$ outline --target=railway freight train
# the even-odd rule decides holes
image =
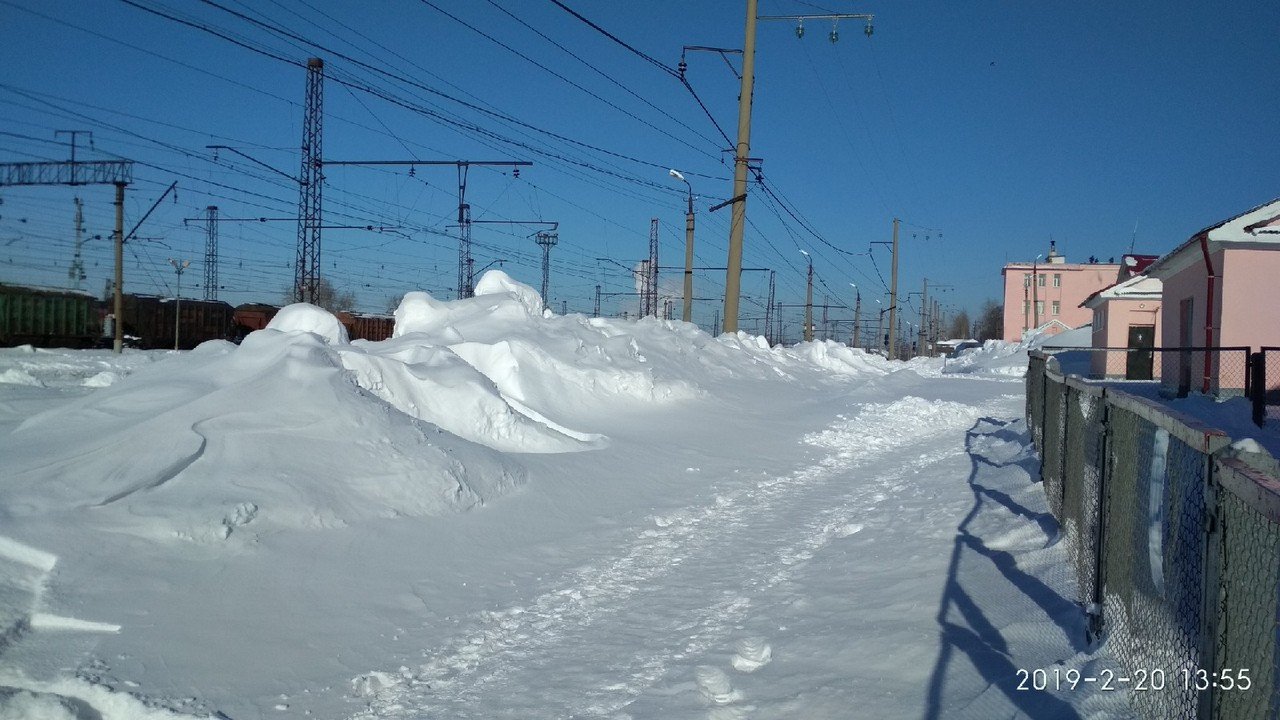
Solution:
[[[111,346],[114,335],[111,301],[104,302],[82,292],[0,284],[0,347],[28,344],[40,347],[89,348]],[[238,343],[252,331],[264,328],[278,310],[278,305],[246,304],[234,308],[225,302],[183,299],[176,319],[174,299],[128,293],[124,297],[123,328],[127,346],[148,349],[173,349],[176,322],[180,349],[190,349],[207,340],[222,339]],[[343,311],[335,314],[346,328],[351,339],[382,340],[390,338],[395,320],[389,315],[360,314]]]

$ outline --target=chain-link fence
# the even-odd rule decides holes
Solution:
[[[1269,478],[1234,458],[1223,458],[1215,460],[1214,469],[1222,489],[1219,500],[1222,531],[1216,535],[1216,550],[1220,557],[1219,582],[1222,588],[1216,642],[1217,667],[1234,669],[1230,682],[1234,685],[1249,683],[1249,690],[1218,693],[1215,697],[1214,716],[1224,718],[1274,718],[1280,715],[1280,687],[1277,683],[1278,650],[1276,645],[1280,579],[1280,505],[1280,488]],[[1240,678],[1240,670],[1249,670],[1244,679]]]
[[[1056,349],[1052,351],[1064,373],[1095,380],[1148,382],[1159,383],[1163,395],[1184,397],[1191,393],[1203,393],[1219,398],[1249,396],[1250,374],[1250,347],[1188,347],[1128,348],[1090,347]],[[1280,368],[1277,368],[1274,386],[1280,404]]]
[[[1126,678],[1134,710],[1142,718],[1270,719],[1280,712],[1280,484],[1280,468],[1254,469],[1231,456],[1230,438],[1149,400],[1064,375],[1048,357],[1035,352],[1027,377],[1029,426],[1038,429],[1042,476],[1050,507],[1061,523],[1078,590],[1078,601],[1088,615],[1091,639],[1105,638]]]

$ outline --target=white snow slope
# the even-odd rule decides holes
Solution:
[[[992,353],[991,371],[942,374],[940,362],[892,363],[830,342],[776,350],[749,336],[710,337],[689,324],[554,316],[529,287],[491,271],[468,300],[444,302],[412,292],[397,311],[396,337],[383,343],[349,342],[330,315],[312,306],[293,306],[239,346],[211,342],[185,354],[0,349],[0,718],[648,718],[1126,718],[1125,695],[1085,689],[1055,693],[1018,690],[1018,669],[1092,669],[1109,662],[1105,649],[1087,648],[1055,525],[1048,516],[1021,420],[1022,382],[1005,374],[1009,352]]]

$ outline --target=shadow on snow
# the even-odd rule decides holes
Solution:
[[[1039,472],[1035,459],[1021,455],[1005,463],[986,457],[975,445],[975,439],[990,438],[1028,444],[1027,436],[1008,427],[1011,422],[987,417],[977,421],[966,433],[966,446],[972,465],[968,483],[974,495],[974,505],[957,528],[947,578],[937,616],[941,645],[929,683],[924,720],[937,720],[944,716],[943,697],[949,668],[956,657],[966,657],[989,685],[999,690],[1016,709],[1030,718],[1079,720],[1080,716],[1072,706],[1048,693],[1019,691],[1018,668],[1003,634],[987,617],[972,590],[982,584],[973,582],[968,590],[961,578],[962,559],[983,559],[991,564],[1009,585],[1034,603],[1059,627],[1074,652],[1084,651],[1086,644],[1081,621],[1070,621],[1080,616],[1079,608],[1044,582],[1020,569],[1013,553],[990,547],[972,526],[984,508],[1000,507],[1037,525],[1048,539],[1056,539],[1060,528],[1050,513],[1030,510],[1003,491],[982,484],[983,472],[1011,465],[1021,465],[1034,477]],[[990,587],[982,590],[994,597],[1017,597],[1010,592],[993,593]]]

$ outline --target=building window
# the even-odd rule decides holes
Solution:
[[[1056,316],[1060,314],[1060,301],[1052,301],[1052,314]]]
[[[1061,283],[1062,275],[1059,273],[1055,273],[1053,276],[1053,287],[1061,287]]]
[[[1092,327],[1094,332],[1102,331],[1105,327],[1105,315],[1102,310],[1099,308],[1094,310]]]
[[[1037,283],[1039,287],[1046,287],[1046,276],[1043,274],[1038,274]]]
[[[1035,306],[1036,304],[1036,314],[1042,317],[1044,314],[1044,301],[1036,301]]]

